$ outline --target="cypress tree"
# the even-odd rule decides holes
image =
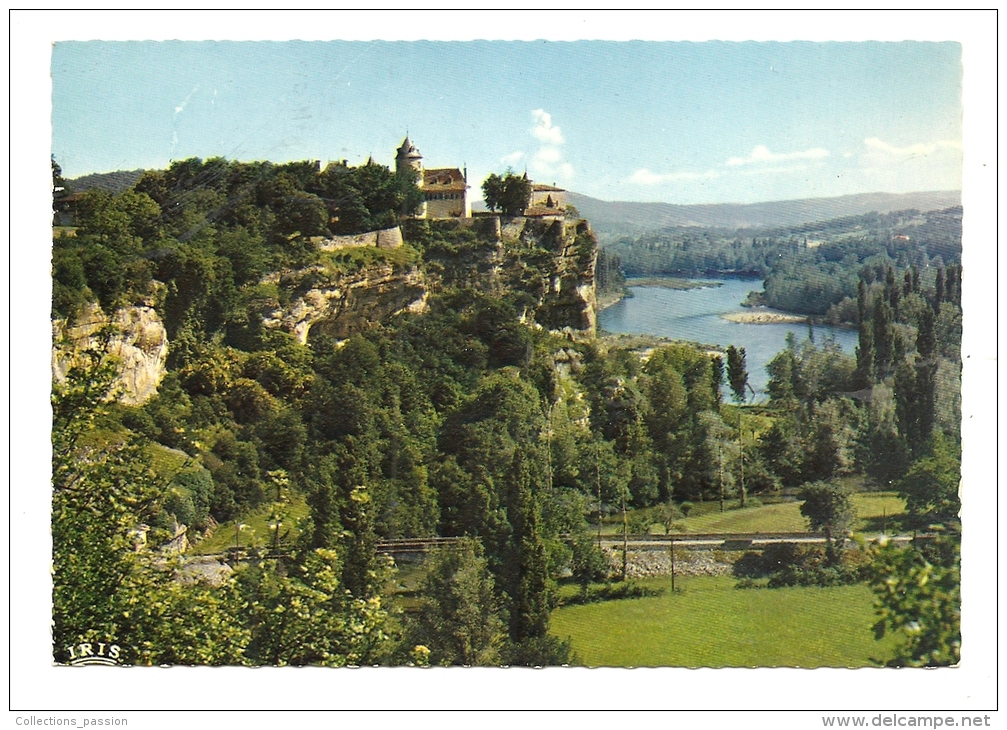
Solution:
[[[899,314],[900,294],[900,290],[896,283],[893,269],[889,267],[886,274],[886,279],[885,290],[891,309],[893,318],[897,319]]]
[[[531,487],[531,472],[521,448],[515,450],[509,482],[507,505],[507,517],[512,529],[511,556],[504,568],[506,579],[505,587],[510,599],[509,621],[509,632],[512,643],[519,644],[525,640],[545,637],[549,622],[548,581],[545,547],[541,537],[538,521],[538,509]]]
[[[858,286],[858,327],[859,343],[856,349],[857,366],[856,375],[856,384],[858,389],[870,387],[873,381],[874,344],[873,339],[873,324],[867,313],[867,290],[865,282],[861,279]]]
[[[859,323],[859,343],[856,349],[857,366],[855,375],[857,389],[869,388],[873,382],[873,369],[874,353],[872,321],[864,320]]]
[[[722,385],[724,378],[725,371],[723,358],[719,356],[711,356],[711,378],[715,403],[718,407],[722,399]]]
[[[961,293],[960,286],[960,279],[961,267],[953,265],[947,268],[945,286],[945,295],[944,300],[950,303],[956,304],[960,304],[960,297]]]
[[[916,385],[915,389],[917,402],[915,407],[916,419],[916,441],[910,444],[914,456],[919,457],[924,451],[933,431],[935,419],[935,398],[937,362],[933,358],[925,360],[921,358],[916,362],[915,369]]]
[[[912,287],[912,291],[917,293],[920,291],[919,272],[919,268],[915,265],[911,265]]]
[[[925,309],[921,312],[917,335],[916,344],[917,351],[922,359],[928,360],[933,357],[936,346],[936,342],[934,328],[934,312],[930,309]]]
[[[873,326],[876,375],[880,378],[885,377],[891,368],[894,354],[894,332],[892,324],[892,312],[889,304],[883,296],[879,296],[874,307]]]
[[[934,309],[935,311],[939,310],[939,306],[945,295],[945,270],[942,266],[937,272],[935,284],[935,293],[933,303]]]
[[[912,275],[910,269],[907,268],[904,274],[903,287],[902,292],[904,297],[909,295],[913,291],[912,284]]]
[[[908,362],[902,361],[896,371],[894,379],[894,389],[896,419],[899,435],[910,450],[918,440],[918,415],[916,409],[916,379],[912,367]]]
[[[736,348],[732,345],[727,348],[727,374],[729,384],[735,399],[739,404],[745,400],[745,391],[748,381],[748,376],[746,368],[746,355],[745,348]]]

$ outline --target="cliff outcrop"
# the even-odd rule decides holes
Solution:
[[[284,290],[293,290],[289,302],[274,311],[264,314],[264,326],[282,329],[295,335],[302,344],[306,344],[311,333],[324,333],[343,340],[370,324],[403,311],[420,312],[426,308],[427,288],[423,273],[417,268],[400,269],[389,264],[380,263],[367,266],[356,272],[339,275],[327,274],[322,266],[273,275],[270,279]]]
[[[138,405],[146,402],[156,394],[158,385],[164,377],[168,346],[167,334],[162,320],[154,309],[144,306],[132,306],[115,310],[110,318],[96,303],[87,307],[70,322],[61,319],[53,321],[52,373],[55,381],[63,383],[70,368],[80,360],[83,352],[89,349],[102,348],[115,358],[118,374],[115,385],[120,403]]]
[[[321,265],[271,275],[265,281],[287,293],[280,306],[263,314],[265,326],[280,328],[295,335],[304,344],[313,333],[324,333],[341,340],[375,322],[404,311],[424,312],[428,295],[451,288],[473,288],[499,297],[516,291],[529,295],[524,318],[531,324],[581,337],[594,335],[596,327],[595,269],[598,244],[587,222],[517,217],[511,218],[487,217],[417,222],[406,231],[406,240],[424,249],[424,267],[396,265],[377,258],[346,274]],[[325,252],[378,244],[377,233],[340,239],[338,247],[328,240],[321,245]]]
[[[575,336],[593,336],[596,331],[596,302],[595,271],[597,255],[597,241],[586,220],[571,221],[558,218],[502,217],[486,216],[481,218],[438,221],[429,226],[434,242],[427,248],[428,276],[432,288],[467,286],[498,295],[519,291],[532,297],[524,313],[527,321],[550,330],[565,331]],[[435,240],[439,234],[447,242]]]

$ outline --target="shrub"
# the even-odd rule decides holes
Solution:
[[[664,589],[644,586],[630,581],[607,584],[589,592],[580,594],[565,601],[566,605],[575,605],[613,600],[641,598],[658,596],[664,594]]]
[[[792,542],[768,544],[761,553],[754,551],[747,552],[734,564],[734,575],[740,579],[736,587],[742,588],[757,587],[754,579],[768,577],[767,587],[802,586],[838,586],[865,580],[869,559],[861,550],[845,551],[837,564],[829,565],[821,547],[804,547]]]
[[[737,577],[742,579],[739,583],[737,587],[749,587],[747,586],[742,586],[741,583],[757,577],[763,577],[765,574],[763,555],[756,551],[746,551],[743,556],[734,563],[733,568],[733,574]]]

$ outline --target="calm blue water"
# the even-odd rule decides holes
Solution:
[[[763,399],[768,378],[764,367],[784,347],[787,334],[793,332],[800,342],[807,337],[810,328],[804,324],[745,324],[726,321],[719,315],[746,310],[740,304],[750,290],[761,290],[761,281],[750,279],[721,279],[722,286],[687,290],[676,290],[657,287],[630,287],[634,297],[623,300],[599,313],[599,327],[614,333],[650,334],[711,345],[745,347],[750,383]],[[854,354],[857,341],[857,331],[816,325],[813,332],[817,343],[832,335],[846,353]],[[725,400],[729,393],[725,383]]]

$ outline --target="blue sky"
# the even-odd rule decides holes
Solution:
[[[430,167],[467,165],[475,190],[489,172],[526,169],[533,178],[603,199],[695,203],[746,202],[863,193],[961,188],[961,46],[952,42],[483,42],[136,42],[56,42],[52,55],[53,151],[68,177],[117,169],[162,168],[175,158],[220,156],[240,160],[347,159],[355,165],[369,156],[388,165],[407,129]]]

